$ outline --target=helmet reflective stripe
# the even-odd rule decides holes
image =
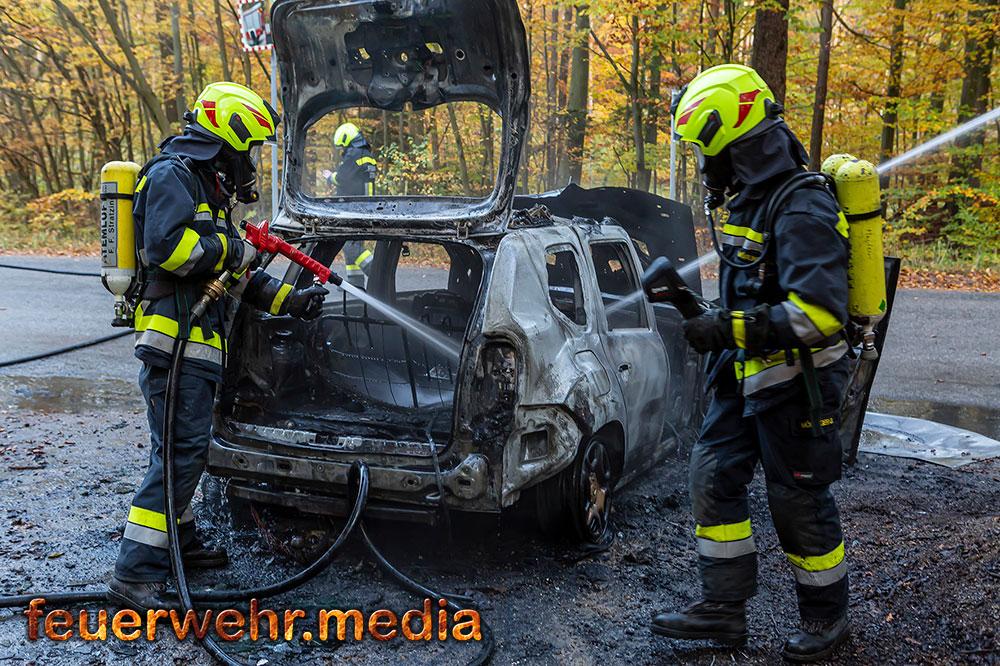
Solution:
[[[337,146],[346,147],[361,134],[360,130],[355,124],[348,122],[339,126],[335,132],[334,139],[334,145]]]
[[[676,104],[675,117],[675,137],[698,147],[704,156],[715,156],[732,143],[756,130],[761,130],[777,121],[769,117],[767,112],[768,102],[774,102],[774,96],[760,75],[751,68],[735,64],[726,64],[710,68],[701,73],[686,86]]]
[[[278,115],[270,105],[252,90],[242,85],[230,82],[209,83],[193,105],[193,122],[205,130],[221,139],[235,150],[243,152],[263,143],[275,140],[276,127],[280,120]]]

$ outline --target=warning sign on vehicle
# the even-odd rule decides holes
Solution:
[[[270,50],[273,44],[267,12],[267,3],[263,0],[240,0],[239,7],[239,19],[243,50],[249,52]]]

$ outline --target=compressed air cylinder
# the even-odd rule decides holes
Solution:
[[[100,212],[101,234],[102,282],[107,290],[115,296],[115,325],[128,325],[130,316],[124,297],[135,281],[137,264],[133,210],[133,201],[139,165],[131,162],[113,161],[104,165],[101,171]]]
[[[861,319],[867,318],[875,324],[886,312],[886,295],[883,242],[883,222],[878,174],[874,165],[866,160],[852,160],[843,162],[834,176],[838,200],[849,224],[850,253],[849,276],[849,315]]]

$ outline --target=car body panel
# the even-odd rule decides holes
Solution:
[[[505,225],[514,191],[517,169],[528,121],[529,74],[526,35],[515,0],[277,0],[272,11],[276,55],[281,73],[281,94],[284,112],[285,166],[283,173],[283,224],[332,230],[402,230],[412,234],[495,233]],[[333,110],[361,106],[397,111],[409,107],[420,109],[458,100],[482,102],[499,114],[503,125],[498,174],[495,187],[488,198],[395,196],[310,198],[302,191],[305,133],[319,118]]]

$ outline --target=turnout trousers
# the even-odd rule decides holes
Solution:
[[[146,403],[151,445],[149,467],[130,507],[115,569],[116,578],[128,582],[153,582],[166,580],[170,572],[163,487],[163,452],[162,441],[168,369],[144,364],[139,374],[139,383]],[[178,509],[182,511],[179,519],[182,548],[186,550],[195,543],[194,517],[189,505],[205,467],[210,436],[215,382],[195,374],[181,373],[175,428],[175,489]]]
[[[847,613],[848,580],[840,518],[830,484],[840,477],[841,457],[838,410],[841,393],[847,379],[846,358],[819,373],[823,407],[819,434],[812,429],[808,399],[801,378],[794,380],[800,389],[784,400],[750,416],[744,416],[745,401],[734,382],[721,381],[711,401],[699,439],[691,453],[690,486],[704,595],[706,600],[726,602],[747,600],[757,592],[757,555],[752,534],[747,489],[759,461],[764,470],[769,508],[779,540],[795,576],[800,615],[805,620],[832,620]]]

